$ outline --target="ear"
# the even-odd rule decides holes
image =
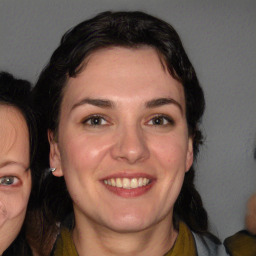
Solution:
[[[192,137],[189,137],[188,144],[187,152],[186,163],[186,172],[189,171],[189,170],[193,163],[193,141]]]
[[[48,131],[48,139],[50,146],[49,160],[51,168],[52,167],[57,169],[52,173],[52,174],[57,177],[59,177],[63,176],[62,168],[61,165],[61,161],[60,154],[58,146],[58,142],[57,142],[53,133],[53,131],[49,130]]]

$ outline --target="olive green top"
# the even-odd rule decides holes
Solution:
[[[164,255],[165,256],[181,256],[179,255],[186,256],[195,256],[197,255],[195,242],[194,239],[193,235],[190,230],[185,223],[180,221],[179,224],[179,233],[175,243],[171,250]]]
[[[246,231],[241,231],[223,241],[226,248],[228,253],[232,256],[255,256],[256,254],[256,235],[253,235]]]
[[[184,222],[180,222],[179,225],[179,233],[175,243],[171,250],[164,255],[165,256],[176,256],[180,255],[187,256],[185,255],[192,256],[197,256],[195,243],[193,235],[189,229]],[[63,228],[57,240],[54,253],[53,255],[56,256],[78,256],[72,237],[72,232],[66,228]]]

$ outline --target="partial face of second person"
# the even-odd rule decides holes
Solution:
[[[138,49],[130,49],[120,47],[98,50],[88,57],[83,71],[74,78],[70,78],[65,89],[61,107],[60,119],[56,141],[51,141],[51,152],[50,159],[52,167],[58,167],[53,175],[64,177],[73,202],[77,225],[83,224],[102,227],[119,232],[135,232],[152,227],[159,223],[171,224],[174,204],[181,189],[185,173],[191,167],[193,160],[192,140],[189,136],[186,118],[185,100],[183,86],[169,74],[156,51],[149,47],[142,47]]]
[[[0,104],[0,181],[0,256],[5,250],[18,235],[24,220],[28,201],[31,189],[31,174],[29,168],[30,161],[29,158],[29,134],[26,122],[22,114],[15,107],[2,104]]]

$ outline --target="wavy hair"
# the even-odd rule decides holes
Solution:
[[[197,156],[202,139],[202,135],[199,126],[205,107],[204,95],[193,67],[184,49],[181,41],[175,29],[169,24],[162,20],[142,12],[104,12],[94,17],[79,24],[64,34],[58,47],[54,52],[49,62],[42,72],[34,89],[34,104],[37,108],[40,114],[40,125],[41,145],[43,145],[40,156],[41,164],[41,168],[45,169],[49,167],[48,157],[49,153],[49,147],[47,139],[47,130],[52,130],[57,137],[61,102],[65,87],[69,78],[74,77],[85,68],[85,60],[94,52],[100,49],[116,46],[131,48],[138,48],[144,46],[149,46],[155,49],[166,66],[172,77],[182,83],[185,95],[186,111],[186,119],[189,131],[189,135],[193,137],[193,141],[194,159]],[[194,177],[195,171],[193,165],[190,170],[186,173],[184,183],[179,196],[174,207],[174,214],[175,218],[181,219],[194,231],[200,234],[209,234],[208,229],[208,221],[207,214],[203,206],[201,198],[194,185]],[[42,194],[48,199],[44,202],[46,216],[55,216],[54,221],[63,221],[68,213],[72,212],[72,203],[65,186],[64,179],[47,176],[47,189],[42,190]]]

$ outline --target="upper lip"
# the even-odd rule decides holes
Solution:
[[[119,173],[115,173],[104,177],[100,180],[107,180],[113,178],[130,178],[128,179],[136,178],[140,178],[140,177],[149,179],[151,180],[156,179],[155,177],[149,174],[144,173],[140,173],[136,172],[137,173],[129,172],[121,172]]]

